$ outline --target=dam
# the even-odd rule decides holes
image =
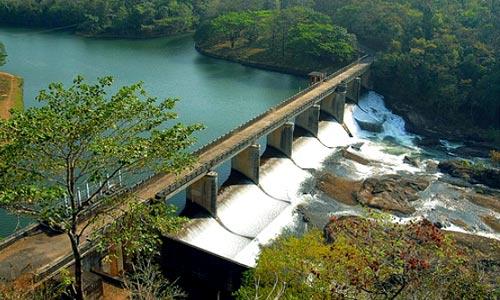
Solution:
[[[221,219],[231,212],[223,208],[223,204],[217,199],[219,183],[217,168],[229,162],[234,170],[242,174],[258,186],[261,177],[260,168],[261,142],[287,157],[292,157],[294,129],[296,127],[313,136],[319,136],[320,111],[342,123],[346,98],[358,101],[360,86],[369,84],[369,69],[372,62],[372,57],[363,57],[329,76],[311,77],[311,86],[244,124],[204,146],[194,153],[199,158],[194,166],[178,175],[172,174],[156,174],[138,183],[131,189],[141,201],[148,201],[153,198],[160,199],[168,199],[186,189],[187,204],[200,207],[227,229],[236,222],[225,225]],[[0,276],[11,280],[31,274],[35,281],[40,283],[56,275],[61,268],[70,267],[73,262],[70,248],[65,237],[61,235],[49,236],[35,226],[30,231],[6,240],[0,248]],[[103,269],[100,260],[95,258],[95,250],[91,240],[86,240],[81,246],[88,260],[86,267],[89,272],[93,269]],[[266,207],[271,213],[266,217],[268,221],[275,218],[279,221],[279,211],[294,200],[282,195],[275,195],[271,192],[265,192],[283,205],[277,208]],[[240,261],[248,266],[252,264],[251,260],[241,255]],[[256,237],[256,233],[247,232],[246,240]],[[244,248],[240,248],[225,256],[234,255]],[[255,252],[250,244],[248,253]],[[235,228],[230,230],[234,231],[242,229]],[[262,192],[267,187],[261,187]],[[90,228],[95,231],[100,228]]]

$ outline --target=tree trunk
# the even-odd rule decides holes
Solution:
[[[79,248],[79,242],[77,237],[73,233],[68,233],[70,239],[73,252],[74,261],[74,271],[75,283],[74,281],[75,299],[77,300],[84,300],[83,291],[82,265],[82,259]]]

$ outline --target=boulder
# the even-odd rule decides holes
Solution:
[[[372,132],[379,133],[383,131],[383,121],[381,121],[371,118],[364,118],[364,119],[357,117],[354,118],[354,119],[362,130],[364,130]]]
[[[405,156],[403,160],[404,163],[408,164],[417,168],[421,167],[420,166],[420,162],[418,158],[408,157],[410,156]]]
[[[500,187],[500,169],[489,168],[466,161],[462,160],[451,160],[442,162],[438,166],[439,170],[444,173],[449,174],[450,176],[462,179],[472,184],[482,184],[492,188],[499,189]]]
[[[341,152],[342,156],[347,159],[351,160],[363,165],[368,165],[372,162],[371,161],[347,150],[348,149],[342,149]]]
[[[486,147],[476,146],[463,146],[450,151],[454,154],[458,156],[465,157],[472,157],[489,158],[491,149]]]
[[[376,178],[369,178],[364,181],[359,191],[355,193],[355,198],[357,202],[370,207],[405,214],[412,214],[415,210],[410,203],[411,202],[419,199],[418,193],[425,190],[429,186],[430,182],[427,178],[422,176],[414,177],[395,175],[386,175]]]
[[[328,173],[324,173],[317,179],[316,187],[331,198],[332,198],[344,204],[353,206],[357,204],[353,194],[361,187],[361,181],[354,181],[344,178],[339,177]]]
[[[441,141],[437,138],[431,137],[418,137],[420,138],[416,138],[415,141],[416,145],[420,146],[421,147],[438,147],[442,146],[442,145]]]

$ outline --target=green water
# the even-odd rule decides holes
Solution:
[[[80,74],[92,80],[100,76],[111,75],[115,77],[117,86],[144,81],[146,89],[150,94],[160,97],[177,97],[181,100],[176,109],[180,116],[180,120],[187,123],[200,122],[206,125],[207,129],[198,135],[199,145],[206,143],[259,114],[307,85],[306,80],[294,76],[259,70],[228,62],[205,57],[195,52],[193,38],[189,36],[143,40],[128,40],[120,39],[106,40],[83,38],[67,33],[42,31],[12,28],[0,28],[0,41],[4,43],[8,53],[8,62],[1,70],[24,77],[25,108],[41,105],[35,99],[36,94],[51,82],[62,82],[69,85],[75,75]],[[0,237],[10,234],[16,226],[17,219],[0,212]]]

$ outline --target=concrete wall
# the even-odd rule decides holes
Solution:
[[[187,205],[195,204],[205,209],[214,216],[217,216],[217,208],[216,201],[217,203],[218,183],[218,174],[212,171],[187,188],[186,193],[187,201]]]
[[[334,117],[338,122],[342,124],[344,120],[344,114],[346,98],[347,89],[347,85],[339,85],[335,92],[325,98],[321,102],[321,110],[330,115]]]
[[[250,146],[232,158],[232,169],[238,171],[244,175],[257,184],[259,183],[260,159],[260,144],[255,144]]]
[[[313,106],[297,116],[295,122],[296,126],[303,128],[314,136],[318,135],[319,128],[320,106],[321,105],[313,105]]]
[[[189,295],[194,299],[217,299],[216,295],[222,297],[219,299],[231,299],[231,293],[237,290],[240,286],[243,273],[249,269],[248,267],[215,254],[170,237],[163,237],[161,256],[162,257],[161,264],[166,273],[174,278],[179,278],[181,284],[196,287],[194,292],[200,293],[200,295]]]
[[[362,81],[361,77],[355,77],[348,85],[346,97],[351,101],[355,103],[358,103],[359,101],[361,90]]]
[[[292,149],[293,139],[294,123],[288,122],[270,134],[268,135],[267,140],[267,145],[272,147],[278,150],[284,154],[288,157],[292,157]]]

